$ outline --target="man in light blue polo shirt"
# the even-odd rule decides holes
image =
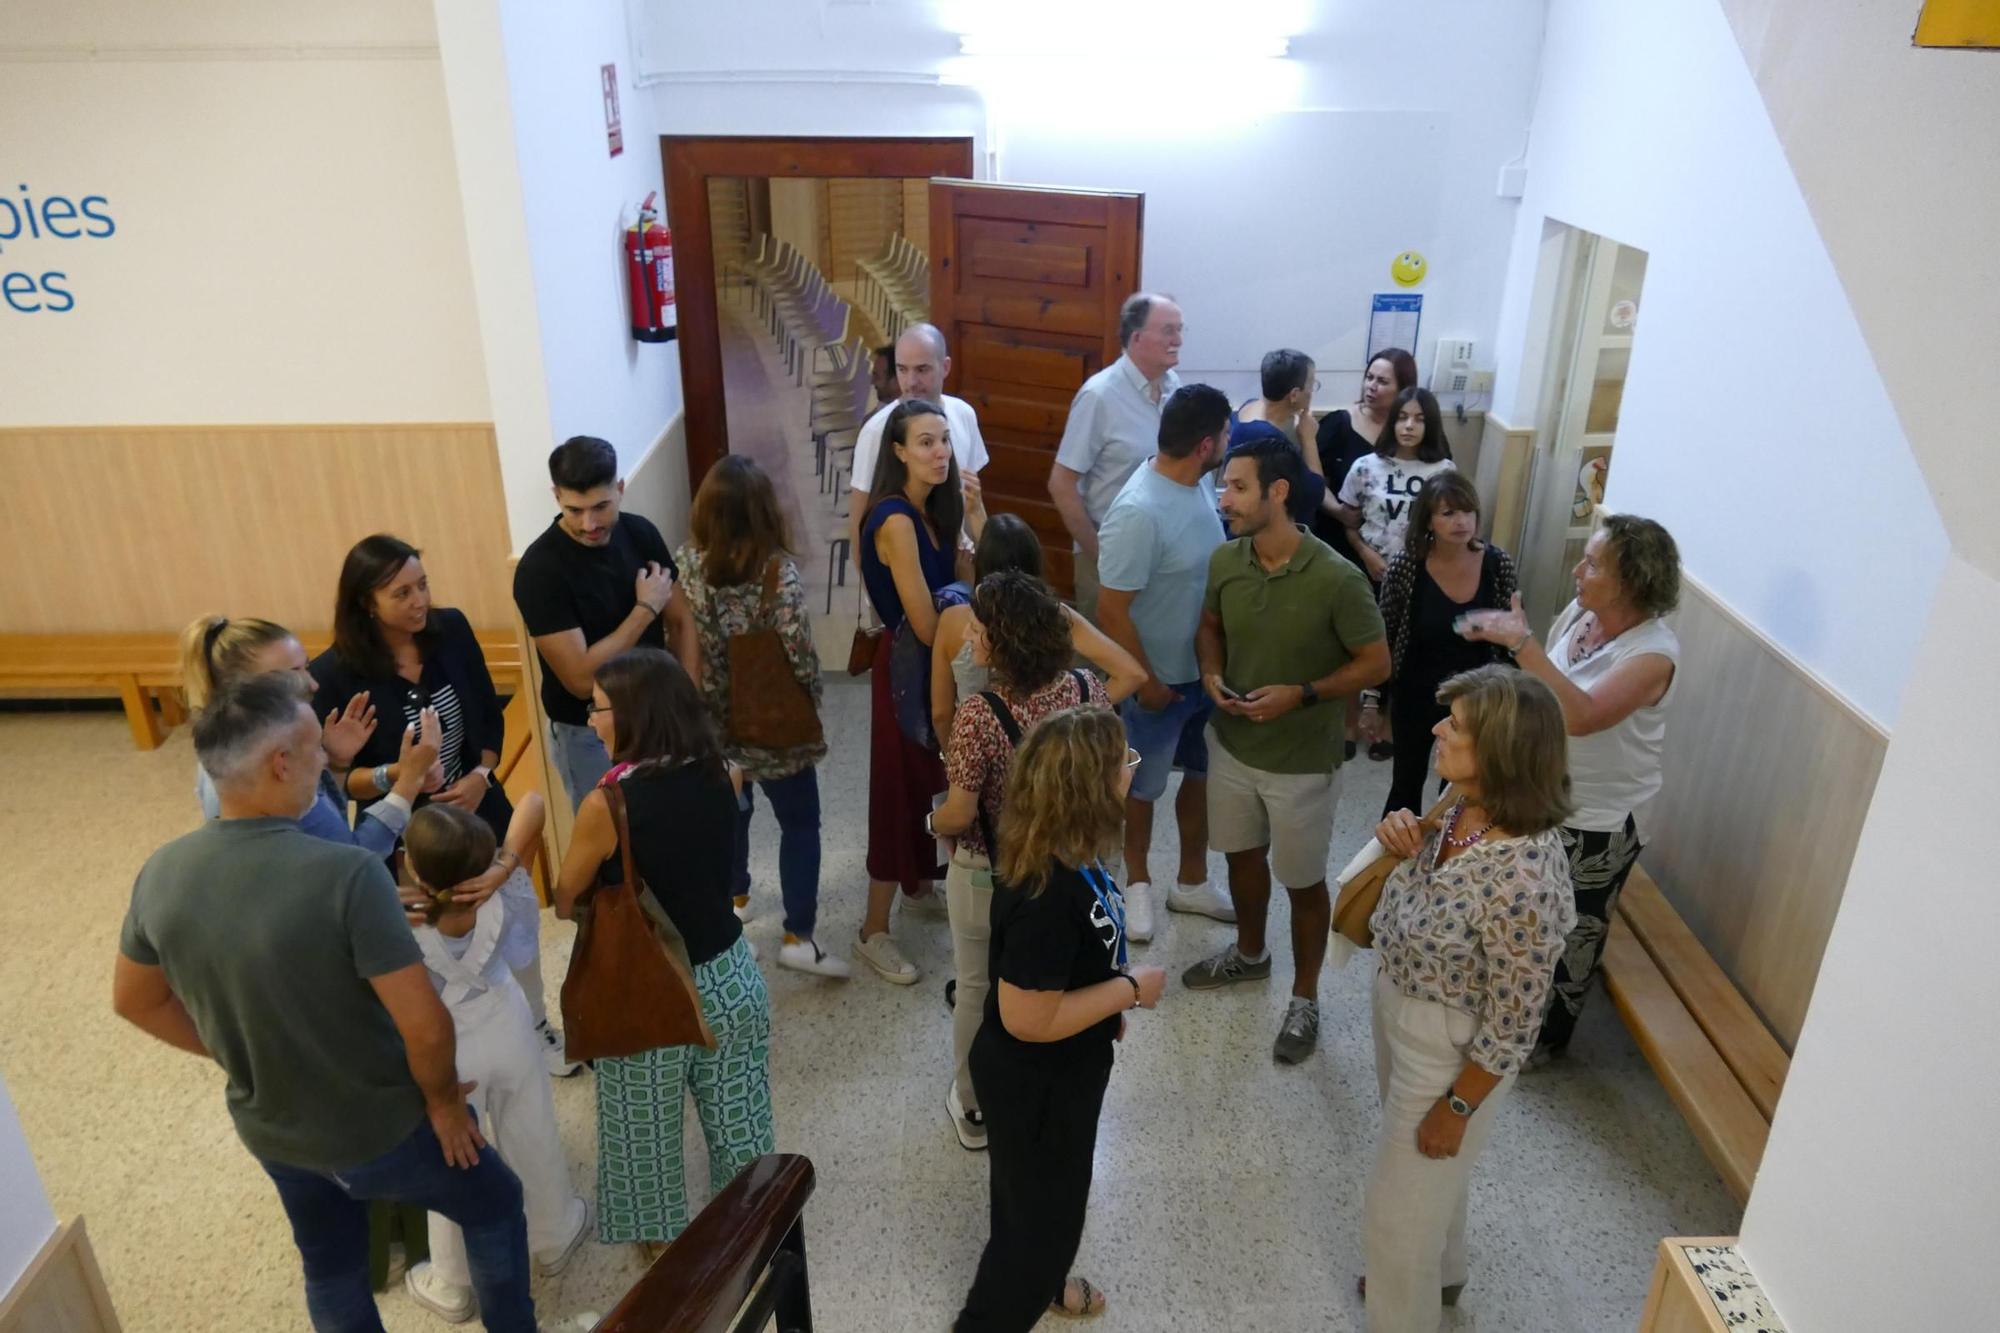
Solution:
[[[1163,295],[1139,293],[1126,299],[1119,314],[1120,358],[1085,381],[1074,398],[1048,482],[1050,496],[1075,544],[1075,604],[1086,617],[1096,619],[1099,530],[1112,504],[1136,469],[1156,452],[1162,403],[1180,386],[1175,371],[1182,341],[1183,318],[1179,305]]]
[[[1172,769],[1183,773],[1175,808],[1181,847],[1178,879],[1167,895],[1167,908],[1234,922],[1235,910],[1227,894],[1207,879],[1207,748],[1204,733],[1213,705],[1201,685],[1194,646],[1212,555],[1224,540],[1212,475],[1223,459],[1230,421],[1229,400],[1213,387],[1198,384],[1179,387],[1162,405],[1155,457],[1139,465],[1110,507],[1099,532],[1099,625],[1146,669],[1149,679],[1122,708],[1129,743],[1141,757],[1126,802],[1125,834],[1127,934],[1135,943],[1151,939],[1154,927],[1149,858],[1154,803],[1164,794]]]

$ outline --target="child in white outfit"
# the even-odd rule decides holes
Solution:
[[[560,1272],[581,1243],[589,1223],[589,1206],[573,1189],[556,1125],[550,1077],[525,996],[513,974],[535,951],[540,908],[526,867],[517,868],[492,896],[475,908],[450,905],[451,889],[491,866],[496,848],[490,827],[470,811],[433,803],[416,812],[405,834],[406,865],[417,884],[443,905],[434,925],[413,929],[425,963],[455,1024],[459,1080],[478,1084],[471,1095],[489,1142],[522,1182],[529,1246],[541,1274]],[[471,1317],[474,1303],[462,1234],[456,1225],[433,1213],[429,1218],[430,1261],[413,1266],[405,1281],[416,1302],[454,1323]],[[516,808],[508,836],[525,832],[531,844],[544,817],[543,799],[531,793]]]

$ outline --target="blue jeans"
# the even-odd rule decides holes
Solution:
[[[780,829],[779,854],[780,885],[785,911],[784,930],[799,939],[811,939],[815,928],[821,861],[821,814],[816,769],[811,766],[789,777],[755,783],[768,798]],[[732,893],[739,897],[750,892],[749,857],[751,824],[754,805],[752,784],[746,782],[739,808],[732,869]]]
[[[551,753],[571,800],[573,812],[609,769],[612,761],[603,743],[589,726],[551,720],[552,742]]]
[[[427,1118],[400,1145],[375,1160],[334,1173],[259,1161],[277,1187],[303,1261],[307,1310],[316,1333],[384,1333],[369,1281],[367,1203],[376,1199],[413,1204],[451,1219],[463,1229],[468,1265],[486,1329],[502,1333],[534,1333],[538,1327],[530,1290],[530,1270],[522,1190],[517,1178],[490,1146],[481,1151],[479,1165],[467,1170],[449,1166]]]

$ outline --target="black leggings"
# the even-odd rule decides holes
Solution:
[[[953,1333],[1027,1333],[1062,1294],[1084,1227],[1099,1116],[1111,1065],[1108,1051],[1101,1066],[1085,1061],[1069,1064],[1023,1059],[1007,1050],[990,1034],[991,1016],[973,1043],[969,1056],[970,1070],[987,1127],[991,1178],[990,1235]]]
[[[1388,714],[1395,739],[1395,751],[1392,763],[1392,779],[1383,814],[1399,809],[1409,809],[1421,816],[1429,809],[1422,796],[1434,744],[1432,730],[1449,712],[1448,707],[1435,702],[1435,687],[1427,689],[1398,688],[1389,695]]]

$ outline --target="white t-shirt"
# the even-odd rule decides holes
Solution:
[[[979,429],[974,409],[964,400],[948,395],[941,395],[952,446],[961,474],[980,472],[987,464],[989,457]],[[854,449],[850,479],[851,488],[865,493],[870,490],[888,416],[897,404],[892,402],[883,406],[860,427]]]
[[[1386,560],[1392,558],[1403,550],[1411,507],[1428,479],[1454,466],[1450,459],[1433,462],[1387,458],[1370,452],[1354,462],[1337,496],[1338,502],[1359,509],[1363,517],[1359,531],[1363,541]]]
[[[1545,651],[1558,670],[1579,688],[1589,692],[1623,662],[1642,655],[1660,655],[1676,665],[1674,675],[1658,703],[1637,709],[1616,725],[1588,736],[1571,736],[1567,743],[1574,812],[1566,822],[1570,827],[1592,831],[1622,830],[1628,814],[1634,817],[1642,844],[1649,835],[1648,807],[1661,788],[1666,712],[1678,689],[1680,649],[1675,635],[1662,618],[1650,619],[1622,633],[1584,661],[1571,665],[1573,642],[1584,612],[1574,600],[1551,627]]]

